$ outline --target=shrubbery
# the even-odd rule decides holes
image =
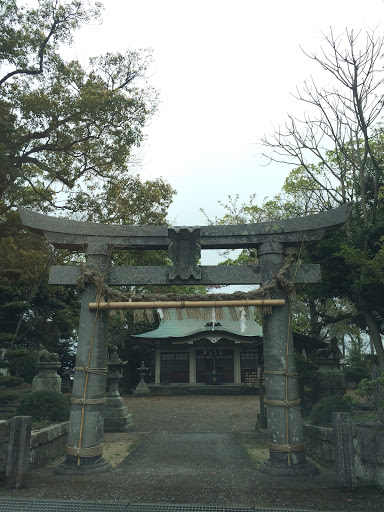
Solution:
[[[32,416],[33,421],[47,420],[54,421],[65,421],[69,419],[69,415],[70,407],[69,398],[58,392],[52,391],[37,391],[39,392],[34,392],[29,395],[21,402],[17,412],[18,415]]]
[[[3,406],[11,402],[14,402],[19,396],[20,395],[16,392],[1,392],[0,395],[0,406]]]
[[[328,426],[332,424],[332,412],[347,412],[351,413],[353,401],[349,395],[336,395],[323,398],[313,407],[310,414],[310,418],[313,425],[320,426]]]
[[[36,365],[38,356],[38,352],[26,349],[13,349],[7,351],[5,355],[4,360],[0,363],[0,367],[7,368],[10,375],[22,378],[28,383],[32,383],[34,376],[39,372]]]
[[[24,379],[20,378],[21,377],[7,376],[0,376],[0,386],[3,386],[7,388],[16,387],[24,383]]]

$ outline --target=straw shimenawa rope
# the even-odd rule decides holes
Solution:
[[[106,297],[108,302],[134,302],[189,301],[193,300],[194,302],[205,301],[246,300],[251,300],[260,298],[269,299],[273,293],[278,287],[284,290],[285,294],[291,294],[294,289],[294,283],[288,280],[286,276],[291,264],[291,258],[287,258],[287,260],[278,273],[274,275],[271,281],[266,285],[250,292],[235,292],[231,294],[226,293],[204,294],[176,294],[172,293],[162,294],[158,293],[154,294],[147,293],[143,294],[138,294],[131,292],[121,292],[108,286],[105,282],[105,276],[102,275],[99,270],[82,265],[82,274],[78,280],[77,287],[79,292],[82,292],[87,285],[92,284],[96,289],[96,295]],[[187,308],[177,311],[177,317],[182,321],[184,311],[187,318],[210,320],[212,316],[211,310],[197,308]],[[133,310],[134,323],[146,321],[153,324],[156,320],[155,310],[147,309],[145,310]],[[232,320],[239,321],[242,313],[238,308],[230,307],[229,310]],[[261,314],[272,314],[272,307],[269,306],[257,307]],[[223,313],[222,308],[215,306],[215,315],[217,320],[223,320]],[[165,308],[163,312],[165,319],[170,318]],[[245,308],[245,315],[249,314],[248,308]]]

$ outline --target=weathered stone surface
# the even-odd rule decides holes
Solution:
[[[355,458],[353,444],[353,426],[351,414],[342,412],[335,412],[332,414],[333,430],[333,436],[334,440],[333,444],[335,453],[335,468],[339,486],[343,488],[354,489],[356,485]]]
[[[381,431],[375,431],[370,428],[356,426],[354,430],[353,445],[356,477],[369,480],[384,489],[384,433]],[[332,466],[334,463],[334,457],[335,453],[333,437],[333,430],[329,428],[313,426],[303,424],[305,441],[307,446],[307,454],[316,461],[325,466]]]
[[[356,435],[359,446],[359,450],[361,458],[361,460],[367,463],[375,464],[376,460],[376,453],[375,433],[372,429],[366,428],[362,428],[356,427]]]
[[[33,231],[45,235],[54,246],[61,248],[76,249],[82,251],[85,246],[103,238],[104,243],[120,248],[155,249],[168,249],[168,226],[127,226],[115,225],[111,226],[63,219],[36,213],[19,207],[18,211],[24,225]],[[275,240],[286,243],[299,243],[303,241],[317,240],[321,238],[327,230],[344,224],[352,207],[349,203],[338,208],[322,213],[305,217],[299,218],[245,225],[217,226],[209,226],[201,227],[201,248],[207,249],[245,248],[254,247],[269,240],[272,235]]]
[[[346,204],[338,208],[322,213],[299,218],[287,219],[277,221],[263,222],[255,224],[235,225],[224,226],[226,225],[201,227],[201,232],[202,238],[201,243],[203,249],[210,248],[247,248],[254,247],[258,244],[267,242],[272,239],[275,241],[285,243],[299,243],[303,241],[318,240],[330,229],[343,225],[346,221],[351,209],[352,204]]]
[[[244,285],[261,284],[261,271],[260,266],[237,265],[235,266],[200,266],[201,278],[196,280],[193,276],[185,280],[178,277],[170,279],[168,274],[170,266],[158,266],[112,267],[109,272],[108,277],[110,285],[187,285],[191,284],[218,285],[228,285],[233,284]],[[76,285],[78,280],[81,276],[81,271],[80,267],[72,266],[52,266],[50,272],[49,283],[55,285]],[[314,264],[308,265],[292,266],[290,270],[287,274],[287,279],[292,281],[295,277],[295,282],[300,283],[316,283],[321,281],[320,265]]]
[[[28,416],[16,416],[10,421],[11,427],[9,446],[6,473],[6,488],[17,489],[23,486],[29,458],[29,452],[31,435],[32,417]]]
[[[10,432],[10,425],[9,421],[5,420],[0,420],[0,445],[4,443],[8,443],[9,442]]]
[[[127,415],[122,417],[111,418],[113,417],[106,418],[105,427],[106,432],[123,432],[130,431],[134,429],[131,413]]]
[[[10,434],[10,422],[5,420],[0,420],[0,478],[5,478],[6,466],[7,465],[8,453]]]
[[[304,436],[306,444],[306,451],[309,456],[321,464],[327,467],[332,467],[334,464],[333,434],[333,432],[331,428],[313,426],[304,424],[303,427]]]
[[[380,430],[382,431],[377,431],[375,432],[376,444],[376,448],[377,462],[384,467],[384,431]]]
[[[306,460],[301,418],[301,411],[299,407],[299,396],[293,344],[292,331],[290,325],[290,312],[289,297],[280,287],[274,290],[274,298],[285,300],[285,305],[274,309],[273,315],[265,316],[263,320],[264,365],[265,387],[265,403],[267,407],[267,416],[268,436],[270,459],[260,466],[260,471],[276,475],[296,476],[318,474],[318,469]],[[272,278],[282,267],[284,263],[284,245],[272,238],[268,243],[262,244],[259,248],[258,253],[262,274],[262,285],[268,284]]]
[[[69,422],[63,422],[63,423],[52,425],[37,431],[32,431],[29,458],[29,467],[42,467],[52,462],[60,456],[65,454],[65,447],[69,426]]]
[[[86,400],[96,400],[105,398],[107,366],[107,315],[102,310],[97,313],[89,310],[89,302],[96,301],[96,291],[93,285],[88,284],[83,292],[75,367],[72,396],[75,401],[71,403],[70,420],[68,438],[68,451],[65,462],[55,469],[55,473],[66,474],[102,473],[111,470],[110,466],[102,457],[101,448],[103,444],[104,432],[104,402],[80,404],[85,393]],[[95,268],[102,272],[107,268],[109,259],[109,247],[101,243],[96,243],[93,245],[89,245],[87,251],[87,263],[90,268]],[[78,453],[81,437],[80,456],[72,454],[74,452]],[[80,465],[76,464],[79,459]]]
[[[172,267],[169,268],[168,275],[169,279],[172,281],[179,277],[183,280],[193,277],[194,279],[201,280],[201,270],[198,264],[201,257],[200,228],[190,228],[186,227],[174,228],[170,227],[168,231],[169,246],[168,247],[168,255],[172,262]]]
[[[48,426],[36,431],[32,431],[31,436],[31,441],[30,445],[31,449],[35,448],[44,444],[49,443],[55,440],[59,437],[64,436],[68,433],[69,425],[69,421],[60,423]]]
[[[150,394],[150,390],[148,386],[145,382],[140,382],[135,389],[133,393],[134,396],[145,396]]]
[[[105,431],[120,432],[124,432],[128,430],[133,430],[134,426],[132,419],[132,414],[128,414],[128,408],[124,406],[122,398],[119,391],[119,382],[122,377],[122,369],[127,362],[120,359],[117,346],[112,346],[110,349],[108,364],[108,376],[107,381],[109,388],[104,414],[104,427]]]
[[[50,352],[40,343],[39,349],[37,366],[39,373],[34,378],[32,384],[32,392],[47,391],[61,392],[61,379],[57,372],[57,370],[61,368],[61,364],[59,360],[59,354]]]
[[[128,407],[125,406],[121,407],[106,407],[106,414],[104,422],[105,431],[112,432],[121,432],[130,431],[134,429],[134,424],[132,418],[132,414],[129,414]]]
[[[61,364],[51,364],[47,363],[45,364],[38,364],[39,372],[34,378],[32,384],[32,392],[45,391],[50,391],[61,392],[61,378],[57,373],[57,369],[61,368]]]

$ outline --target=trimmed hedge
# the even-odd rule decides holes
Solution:
[[[353,399],[348,395],[336,395],[323,398],[316,404],[315,404],[310,413],[310,418],[313,425],[320,426],[328,426],[332,424],[332,412],[347,412],[351,413],[352,409]]]
[[[20,378],[21,377],[7,376],[0,376],[0,386],[3,386],[7,388],[16,387],[24,383],[24,379]]]
[[[19,396],[19,393],[15,392],[0,392],[0,406],[2,406],[6,405],[11,402],[13,402],[17,400]]]
[[[65,396],[58,392],[52,391],[37,391],[39,392],[34,392],[27,396],[20,404],[17,411],[18,415],[32,416],[33,421],[49,420],[50,421],[67,421],[69,417],[70,406],[69,397]]]

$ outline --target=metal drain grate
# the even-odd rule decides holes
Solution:
[[[258,512],[253,508],[246,508],[219,506],[188,505],[162,504],[140,504],[136,505],[132,504],[127,507],[126,512]]]
[[[316,512],[308,510],[269,508],[257,508],[195,505],[157,504],[135,504],[103,502],[96,502],[73,500],[44,500],[24,499],[2,498],[0,501],[0,512],[80,512],[120,512]]]
[[[129,504],[124,512],[316,512],[316,511],[292,509],[268,508],[259,508],[220,506],[189,505],[163,504]]]
[[[0,512],[80,512],[127,512],[127,503],[96,502],[64,500],[45,500],[2,498],[0,500]]]

